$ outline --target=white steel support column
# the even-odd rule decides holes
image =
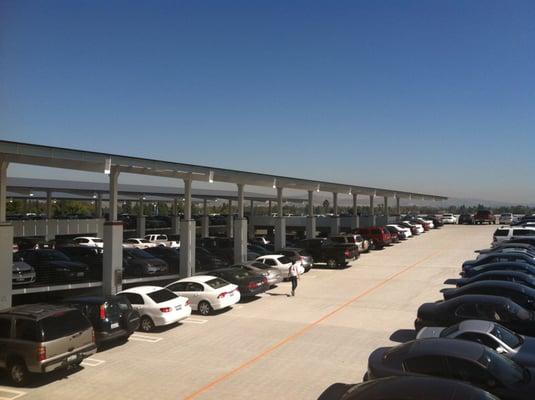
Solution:
[[[173,200],[172,207],[171,226],[173,235],[179,235],[180,233],[180,217],[178,213],[178,199],[174,198],[176,199]]]
[[[334,214],[331,218],[331,235],[335,235],[339,234],[340,230],[340,218],[338,214],[338,194],[337,192],[333,192],[333,214]]]
[[[109,176],[110,187],[109,190],[109,216],[108,221],[117,221],[118,217],[118,183],[119,171],[116,167],[112,167]]]
[[[138,213],[136,223],[136,233],[139,238],[143,238],[145,236],[146,228],[146,218],[144,214],[144,200],[143,196],[141,196],[138,201]]]
[[[232,238],[234,229],[233,228],[234,216],[232,210],[232,200],[230,199],[229,198],[228,203],[229,211],[227,219],[227,237]]]
[[[244,263],[247,259],[247,221],[244,217],[244,184],[238,184],[238,214],[237,218],[234,222],[234,263]]]
[[[359,226],[359,217],[357,213],[357,203],[358,197],[357,199],[358,194],[356,193],[354,193],[352,194],[353,198],[353,215],[351,219],[351,228],[354,229],[358,228]]]
[[[195,257],[196,235],[196,222],[192,218],[192,212],[191,208],[192,204],[191,193],[192,183],[191,179],[184,179],[184,219],[180,224],[180,239],[181,243],[180,246],[180,276],[185,277],[192,276],[195,272]]]
[[[114,294],[122,289],[122,257],[123,227],[122,222],[117,221],[118,213],[118,182],[119,172],[116,167],[112,167],[110,172],[109,181],[109,221],[104,223],[103,242],[104,249],[103,256],[103,294],[108,295]]]
[[[202,226],[202,237],[209,237],[209,219],[207,207],[207,199],[203,199],[203,207]]]
[[[275,250],[279,250],[286,247],[286,223],[283,212],[283,187],[277,187],[277,196],[278,214],[275,220]]]
[[[311,239],[315,238],[316,234],[316,219],[314,215],[313,198],[313,191],[309,189],[308,194],[308,205],[307,203],[308,211],[307,216],[306,235],[307,239]]]
[[[6,223],[7,184],[7,174],[8,162],[0,159],[0,310],[11,307],[12,303],[12,282],[13,272],[12,268],[13,262],[13,225]]]
[[[47,194],[46,201],[46,211],[47,219],[52,219],[53,217],[53,210],[52,197],[52,193],[51,191],[47,191],[46,194]]]

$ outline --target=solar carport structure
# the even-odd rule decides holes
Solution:
[[[352,195],[355,210],[358,195],[369,195],[371,212],[373,213],[375,197],[380,196],[384,198],[385,210],[388,210],[388,198],[396,198],[398,211],[400,198],[417,198],[427,200],[443,200],[447,197],[426,194],[288,177],[225,169],[104,153],[86,151],[7,141],[0,141],[0,309],[11,305],[12,289],[12,259],[13,227],[6,220],[7,184],[7,170],[10,163],[50,167],[106,174],[108,176],[109,218],[104,224],[103,236],[104,242],[104,251],[102,289],[104,294],[113,294],[121,290],[122,274],[122,257],[123,225],[118,219],[118,208],[119,190],[118,179],[121,173],[155,176],[177,179],[177,187],[183,187],[184,199],[184,217],[180,222],[181,247],[180,256],[180,276],[189,276],[195,273],[195,242],[196,224],[192,217],[192,186],[195,181],[206,182],[222,182],[236,185],[238,213],[234,221],[234,258],[236,263],[246,261],[247,247],[247,221],[244,216],[245,188],[252,186],[273,188],[276,192],[277,212],[274,223],[275,229],[275,245],[277,249],[285,247],[286,223],[283,213],[283,200],[284,189],[296,189],[308,192],[307,236],[312,238],[315,233],[315,218],[313,212],[314,192],[331,192],[333,197],[333,205],[332,232],[339,232],[338,203],[338,195]]]

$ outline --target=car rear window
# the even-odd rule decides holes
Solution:
[[[228,282],[220,278],[215,278],[205,282],[207,285],[214,289],[217,289],[225,286],[229,284]]]
[[[167,289],[162,289],[147,294],[154,302],[159,303],[165,302],[174,299],[178,297],[176,294]]]
[[[507,229],[497,229],[494,234],[494,236],[507,236],[509,232],[509,230]]]
[[[59,312],[42,319],[39,323],[42,336],[42,341],[46,342],[58,339],[90,328],[92,324],[77,310],[71,310],[69,311]]]

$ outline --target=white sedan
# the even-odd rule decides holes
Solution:
[[[265,255],[259,257],[255,260],[271,267],[279,270],[284,278],[290,278],[289,269],[292,264],[292,260],[288,257],[281,254],[276,255]],[[298,261],[299,274],[305,274],[305,269],[303,266],[301,261]]]
[[[457,224],[457,220],[455,216],[453,214],[449,213],[445,213],[443,214],[442,215],[442,222],[445,224]]]
[[[85,247],[92,247],[103,248],[103,239],[96,237],[77,237],[72,240],[77,244],[77,245]]]
[[[412,236],[412,233],[410,228],[408,228],[395,224],[390,224],[386,225],[395,228],[399,233],[399,231],[404,232],[405,236],[405,238],[408,238]]]
[[[158,245],[157,243],[151,242],[149,240],[142,238],[129,238],[129,239],[124,240],[123,247],[133,248],[144,249],[152,247],[157,247]]]
[[[192,311],[189,301],[186,297],[179,296],[165,288],[154,286],[140,286],[127,289],[116,294],[125,297],[131,302],[133,308],[138,311],[141,317],[140,329],[146,332],[150,331],[156,326],[164,326],[178,322],[190,316]]]
[[[197,275],[174,282],[165,287],[179,296],[183,296],[189,299],[192,309],[196,310],[203,315],[209,315],[212,311],[227,308],[239,302],[241,297],[238,286],[230,283],[218,277],[207,275]]]

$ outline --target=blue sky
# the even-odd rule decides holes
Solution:
[[[132,155],[309,178],[465,197],[526,203],[535,199],[532,177],[535,166],[535,3],[531,1],[176,1],[51,1],[0,0],[0,135],[3,139]],[[12,175],[51,177],[47,171],[16,167],[9,168]]]

